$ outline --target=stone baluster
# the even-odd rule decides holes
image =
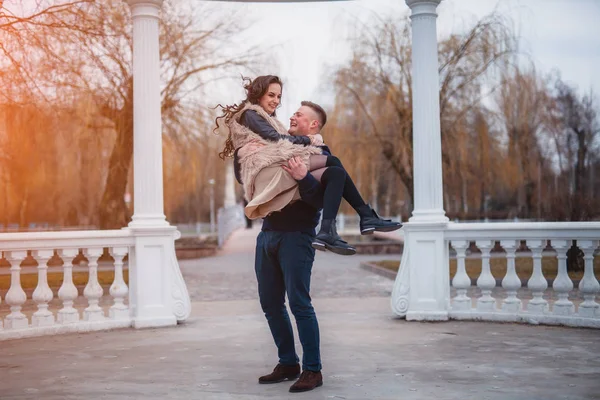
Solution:
[[[89,261],[89,277],[88,282],[84,290],[84,295],[88,302],[88,306],[84,311],[84,321],[95,321],[104,319],[104,315],[103,311],[99,306],[99,300],[103,294],[103,290],[98,281],[97,272],[98,265],[97,260],[102,254],[102,248],[89,248],[84,251],[86,257]]]
[[[505,276],[502,281],[502,286],[507,295],[502,304],[502,311],[510,313],[519,313],[522,309],[522,302],[517,296],[517,291],[521,288],[522,284],[521,281],[516,272],[515,263],[515,253],[518,246],[519,242],[515,240],[501,240],[501,246],[506,250],[507,266],[507,271]]]
[[[572,241],[568,240],[552,240],[552,247],[557,251],[558,265],[558,273],[556,278],[553,283],[552,287],[558,298],[554,303],[553,312],[556,315],[570,315],[574,314],[575,310],[574,304],[568,299],[569,293],[574,287],[573,283],[567,273],[567,255],[566,253],[569,247],[571,247]]]
[[[27,255],[27,251],[10,251],[5,253],[5,257],[11,265],[11,285],[5,297],[5,301],[10,307],[11,312],[5,319],[5,329],[20,329],[27,328],[29,324],[27,317],[21,312],[22,307],[28,298],[21,285],[20,275],[21,269],[20,265]]]
[[[38,263],[38,282],[31,298],[37,303],[37,310],[32,317],[32,326],[36,327],[47,326],[52,326],[55,322],[53,313],[48,309],[49,303],[53,299],[53,294],[48,284],[47,274],[48,266],[48,262],[52,257],[55,251],[51,250],[37,250],[32,252],[32,255]]]
[[[63,282],[58,292],[58,296],[63,305],[62,309],[58,311],[57,319],[58,323],[65,324],[79,322],[79,313],[73,306],[74,301],[78,296],[78,291],[73,282],[72,270],[73,266],[72,261],[78,254],[78,249],[62,249],[57,252],[63,261],[63,272],[64,270]]]
[[[114,300],[114,302],[109,311],[109,315],[111,319],[125,319],[129,318],[129,307],[123,303],[128,293],[128,288],[123,278],[123,259],[128,252],[128,247],[116,247],[111,249],[111,253],[114,258],[115,273],[115,277],[110,289],[110,293]]]
[[[494,243],[490,240],[480,240],[476,242],[477,247],[481,250],[482,254],[481,258],[482,262],[482,271],[477,281],[477,285],[481,290],[482,295],[477,302],[477,311],[484,312],[491,312],[495,311],[495,300],[491,295],[492,290],[496,287],[496,281],[490,270],[490,251]]]
[[[600,308],[598,303],[595,300],[596,296],[600,291],[600,285],[594,274],[594,250],[598,245],[598,241],[586,240],[578,240],[578,246],[584,253],[585,266],[584,275],[578,286],[579,291],[581,292],[584,300],[579,306],[578,315],[584,317],[594,317]]]
[[[541,261],[543,246],[546,242],[541,240],[527,240],[527,246],[532,250],[533,266],[533,271],[532,275],[528,281],[527,286],[531,291],[533,298],[528,302],[527,312],[533,314],[545,314],[548,309],[548,303],[543,297],[544,292],[548,286],[547,282],[543,274]]]
[[[472,299],[467,295],[467,291],[471,286],[471,278],[467,275],[465,265],[466,249],[470,243],[465,240],[456,240],[451,242],[453,247],[456,251],[457,255],[457,270],[452,282],[453,287],[456,289],[457,293],[453,300],[452,308],[455,310],[465,311],[472,309]]]

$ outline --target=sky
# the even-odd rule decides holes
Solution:
[[[316,3],[295,3],[281,4],[255,3],[245,4],[216,1],[207,3],[209,8],[228,8],[242,12],[253,21],[251,28],[240,37],[241,46],[256,44],[263,45],[267,50],[268,64],[257,70],[259,74],[279,74],[285,82],[283,104],[279,112],[280,119],[286,121],[302,100],[310,100],[323,104],[331,102],[331,95],[327,88],[327,78],[334,68],[348,60],[351,54],[350,38],[356,31],[357,21],[368,25],[374,18],[374,13],[384,16],[391,14],[409,14],[409,9],[404,0],[357,0]],[[438,9],[438,37],[443,38],[449,34],[462,32],[480,18],[497,9],[500,14],[511,17],[520,36],[520,50],[529,54],[541,72],[547,73],[555,69],[559,71],[563,79],[586,92],[591,89],[600,97],[600,0],[443,0]],[[230,82],[219,87],[215,94],[218,101],[236,102],[242,99],[243,93],[240,84]]]

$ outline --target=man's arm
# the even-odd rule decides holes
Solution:
[[[288,165],[282,165],[282,168],[288,172],[298,183],[299,187],[299,192],[302,200],[317,209],[323,209],[323,191],[321,186],[314,176],[309,173],[305,164],[296,157],[288,160]]]
[[[280,139],[285,139],[290,141],[295,144],[310,145],[311,141],[309,137],[301,136],[283,135],[278,132],[262,117],[254,110],[246,110],[240,119],[240,123],[259,135],[266,140],[273,141],[277,141]]]

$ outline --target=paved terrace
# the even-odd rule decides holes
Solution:
[[[200,399],[204,400],[305,399],[479,399],[571,399],[600,399],[600,333],[596,330],[471,322],[417,323],[394,319],[388,306],[393,281],[358,268],[360,261],[382,258],[378,256],[343,257],[319,252],[313,271],[313,297],[321,328],[324,386],[309,393],[288,394],[289,382],[272,385],[257,385],[257,376],[270,371],[276,362],[276,352],[258,302],[253,267],[253,246],[257,230],[237,231],[217,257],[180,262],[193,302],[193,316],[184,324],[173,328],[74,334],[2,342],[2,356],[0,360],[0,399]]]

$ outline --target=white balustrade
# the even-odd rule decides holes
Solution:
[[[218,246],[221,247],[232,233],[236,230],[245,226],[244,208],[240,205],[237,204],[232,206],[223,208],[219,208],[217,214]]]
[[[456,250],[457,271],[451,283],[457,294],[450,300],[449,317],[455,319],[466,319],[536,323],[600,328],[600,305],[597,300],[600,290],[600,284],[594,272],[594,255],[600,243],[600,223],[594,222],[572,223],[449,223],[444,233],[447,243]],[[584,255],[585,265],[584,274],[577,286],[578,293],[574,291],[574,284],[567,271],[567,252],[574,241]],[[498,288],[490,267],[490,258],[506,258],[506,274]],[[516,267],[524,257],[532,259],[533,271],[524,288]],[[464,264],[467,258],[481,258],[482,270],[478,277],[468,277]],[[550,288],[542,263],[543,258],[557,265],[556,276]],[[474,242],[482,253],[466,255],[469,242]],[[499,242],[505,253],[491,252],[494,242]],[[473,295],[476,288],[481,289],[481,297],[472,305]],[[524,240],[529,251],[519,250],[520,241]],[[476,286],[471,286],[471,278],[477,278]],[[548,242],[554,251],[545,251]]]
[[[189,296],[178,266],[173,243],[180,236],[173,226],[154,231],[126,228],[119,230],[10,233],[0,234],[0,250],[10,265],[11,285],[0,306],[0,340],[70,332],[81,332],[128,327],[148,327],[172,325],[187,318],[190,312]],[[53,273],[61,271],[63,280],[57,293],[58,301],[53,301],[54,288],[48,275],[48,262]],[[30,275],[37,273],[37,286],[28,300],[29,288],[24,288],[21,281],[24,273]],[[151,278],[155,275],[148,273],[149,256],[153,257],[161,277],[158,286],[153,282],[146,282],[146,277]],[[114,270],[114,279],[108,289],[102,287],[99,274]],[[84,287],[79,287],[73,275],[87,271],[88,279]],[[148,298],[148,293],[140,294],[142,290],[146,291],[150,288],[160,290],[156,298]],[[37,262],[37,269],[26,263],[28,251]],[[115,261],[104,261],[101,257],[106,248]],[[165,312],[157,317],[151,313],[159,304]],[[87,262],[74,263],[80,253],[87,258]],[[130,291],[124,277],[124,268],[128,267]],[[53,266],[62,260],[62,268]],[[140,269],[136,264],[136,260],[145,267]],[[147,247],[153,249],[149,255],[146,251]],[[128,260],[126,267],[123,262],[126,256]],[[136,325],[136,318],[142,320]],[[140,310],[145,312],[140,318]],[[163,317],[169,312],[168,318]]]
[[[0,309],[0,340],[66,332],[77,332],[125,327],[132,326],[132,318],[129,311],[127,285],[123,277],[123,260],[131,247],[135,245],[135,237],[130,230],[125,229],[112,231],[87,231],[22,233],[0,234],[0,248],[10,265],[11,283]],[[62,271],[62,282],[57,294],[60,303],[53,306],[53,292],[48,277],[48,262],[52,265],[54,253],[62,262],[62,268],[51,267],[51,271]],[[105,292],[98,280],[98,268],[104,271],[114,269],[115,277],[109,292],[113,300],[110,308],[101,305],[100,300]],[[24,268],[30,276],[35,271],[37,275],[37,285],[29,300],[22,284]],[[87,272],[89,277],[84,289],[78,289],[74,282],[73,269],[79,272]],[[21,267],[29,251],[38,264],[37,269],[32,271],[33,267]],[[114,263],[97,263],[106,247],[114,258]],[[85,262],[75,266],[73,264],[81,249],[88,261],[86,271]],[[84,310],[79,309],[75,306],[81,293],[88,303],[79,302]]]

